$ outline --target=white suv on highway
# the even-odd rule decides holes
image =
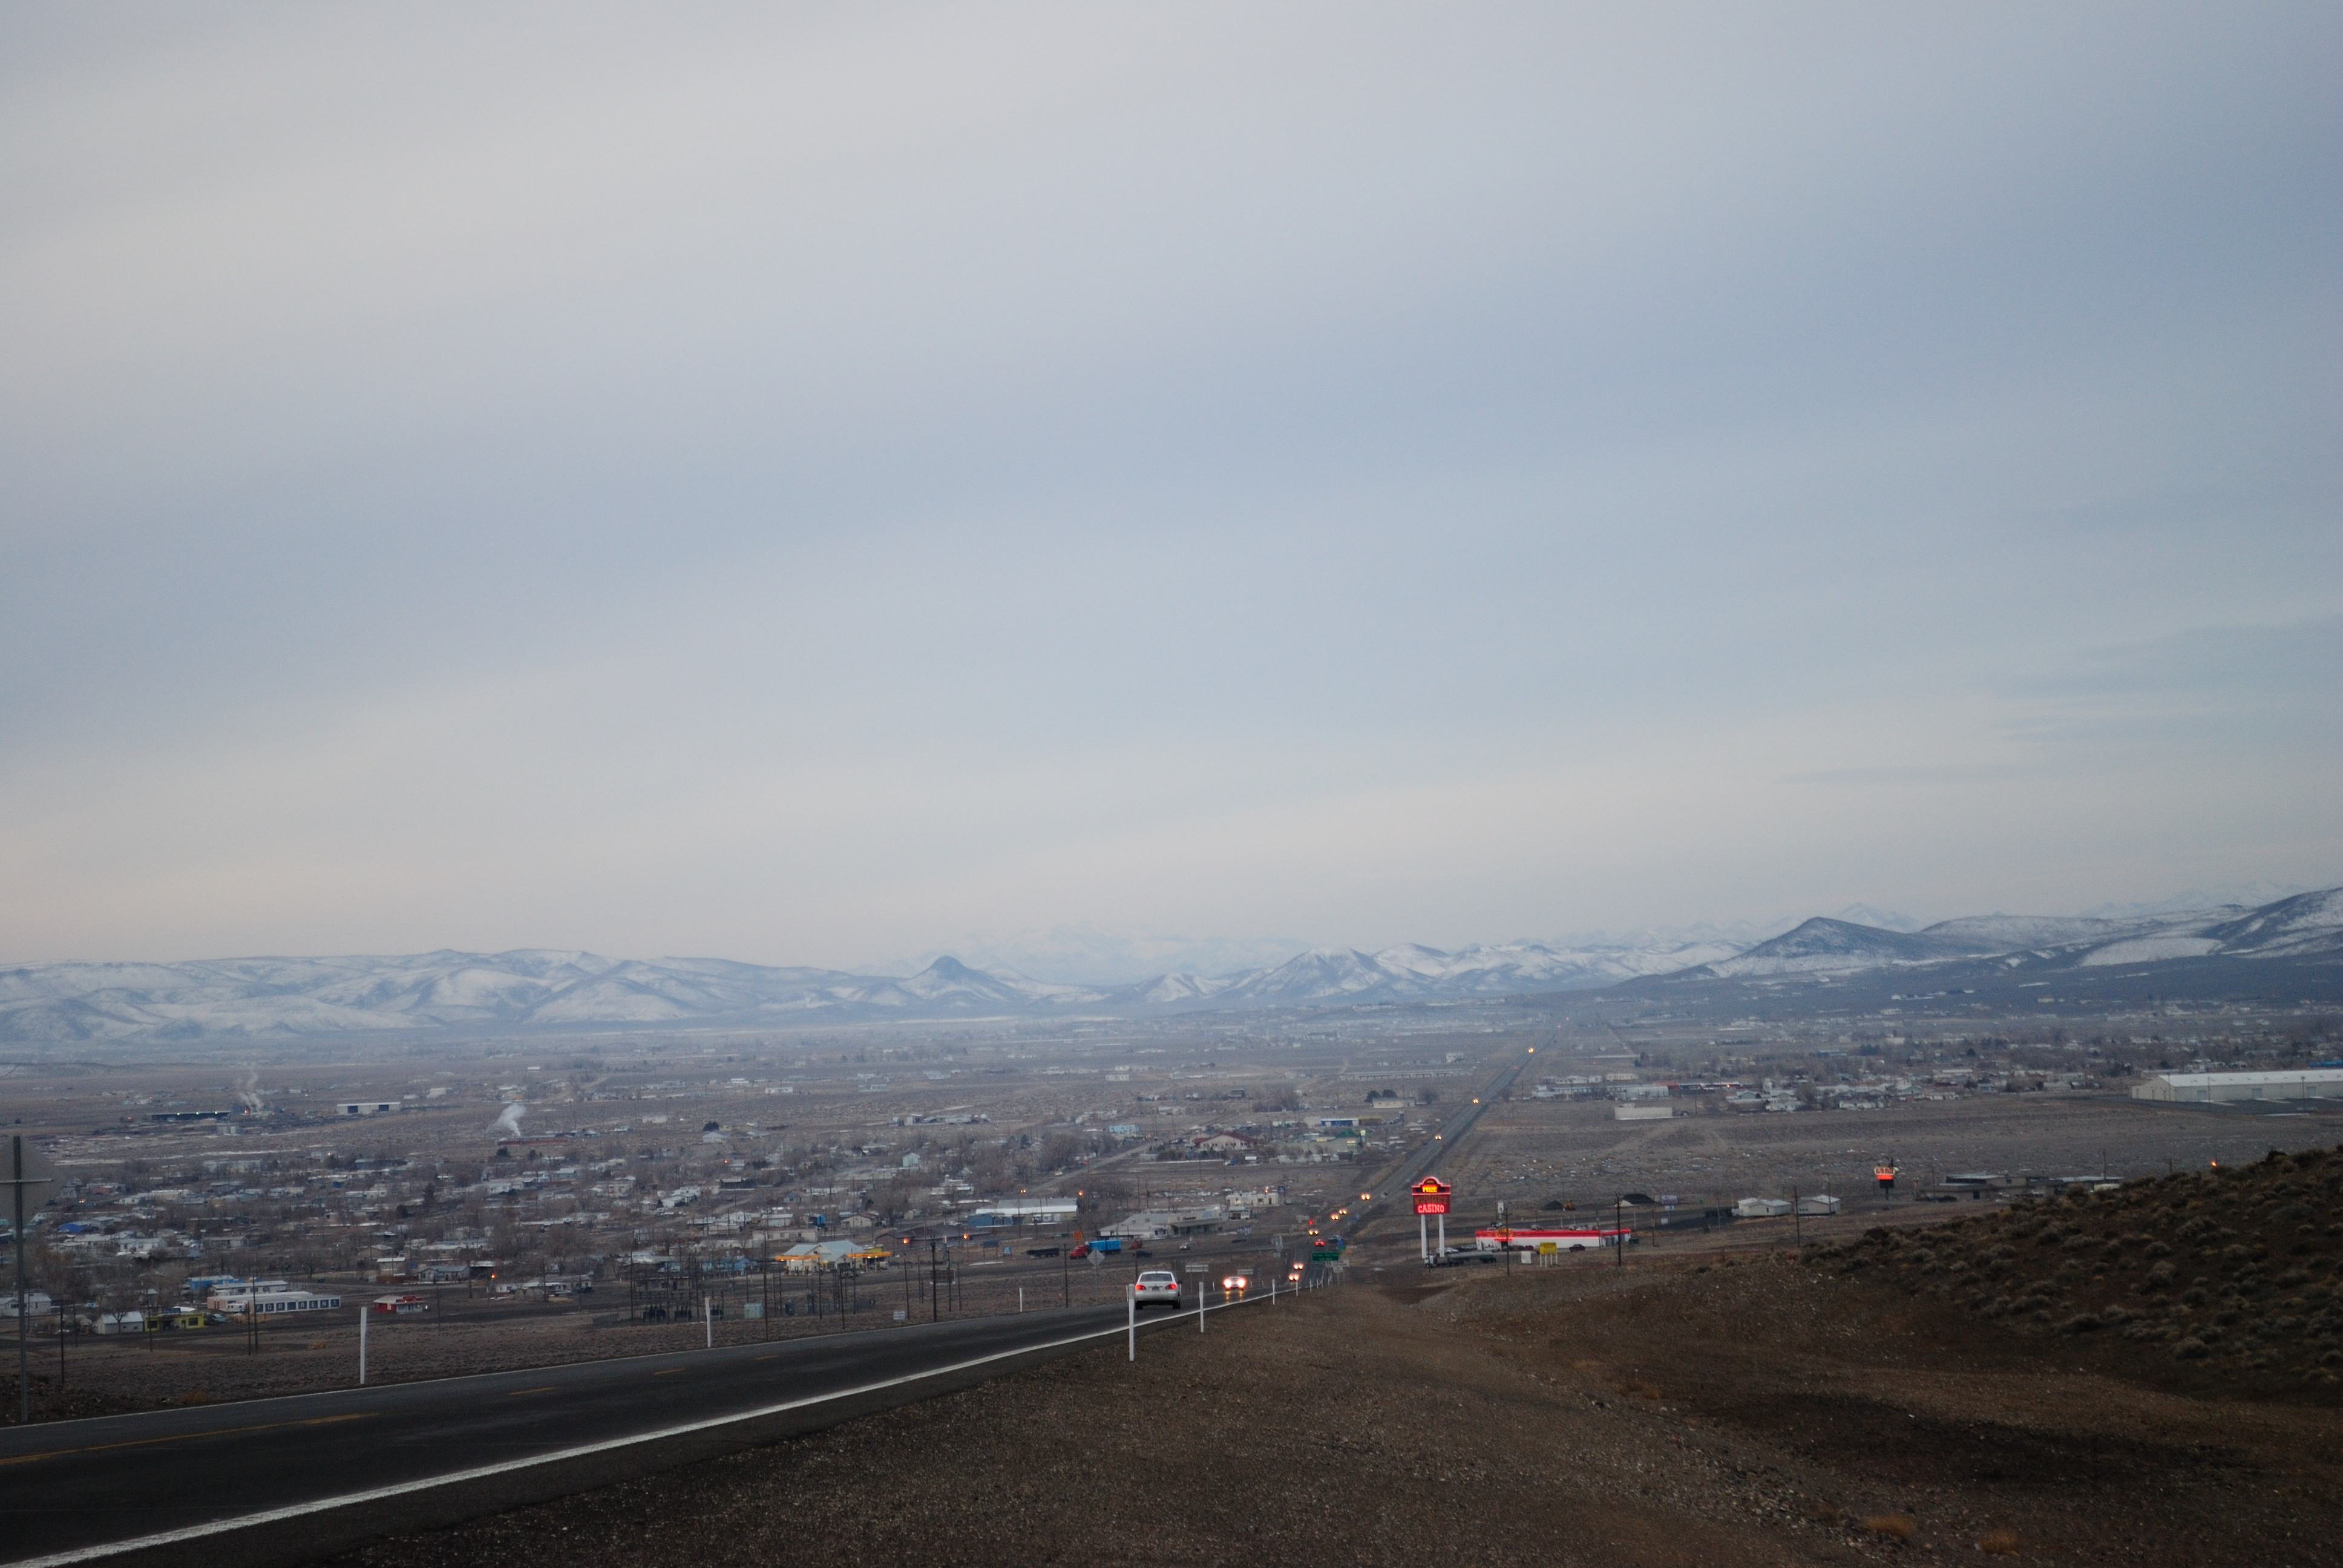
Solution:
[[[1136,1307],[1142,1308],[1154,1304],[1162,1304],[1177,1309],[1180,1304],[1181,1292],[1177,1275],[1169,1270],[1147,1270],[1139,1274],[1133,1289]]]

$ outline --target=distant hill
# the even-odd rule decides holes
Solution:
[[[1445,950],[1410,943],[1376,950],[1316,948],[1271,966],[1216,976],[1172,973],[1114,987],[1065,985],[940,958],[912,975],[890,976],[698,958],[624,960],[567,949],[319,958],[246,958],[176,963],[53,963],[0,970],[0,1043],[45,1043],[468,1031],[624,1030],[700,1024],[781,1027],[792,1024],[1068,1015],[1140,1016],[1196,1010],[1391,1004],[1694,985],[1762,985],[1785,979],[1888,975],[1916,970],[1941,976],[2077,970],[2249,960],[2332,965],[2343,959],[2343,890],[2327,890],[2267,904],[2126,919],[1975,916],[1906,931],[1822,917],[1752,945],[1665,933],[1578,946],[1522,941]]]
[[[2252,910],[2235,907],[2125,919],[1989,916],[1951,920],[1906,933],[1818,917],[1730,958],[1701,966],[1707,973],[1723,978],[1795,974],[1841,974],[1893,967],[2023,955],[2037,960],[2060,959],[2083,969],[2205,957],[2343,959],[2343,888],[2294,895]]]
[[[1171,974],[1114,988],[1068,986],[970,966],[943,956],[911,976],[862,975],[824,969],[761,966],[713,959],[618,960],[577,950],[521,950],[492,954],[441,950],[419,955],[237,959],[175,963],[56,963],[0,970],[0,1041],[157,1040],[461,1030],[584,1030],[736,1023],[743,1026],[1089,1013],[1117,1014],[1370,1001],[1404,1001],[1584,989],[1731,956],[1729,943],[1666,943],[1569,951],[1526,942],[1449,951],[1411,945],[1381,952],[1316,949],[1275,966],[1222,977]]]

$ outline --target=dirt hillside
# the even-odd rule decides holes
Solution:
[[[347,1561],[379,1568],[504,1563],[552,1551],[576,1568],[642,1564],[1218,1563],[1715,1564],[1857,1563],[1928,1556],[2058,1563],[2343,1563],[2343,1422],[2325,1385],[2222,1382],[2224,1359],[2177,1362],[2161,1343],[2027,1329],[1911,1284],[1901,1263],[1845,1271],[1784,1256],[1451,1273],[1379,1287],[1353,1284],[1144,1340],[1135,1368],[1107,1350],[765,1450],[445,1533],[383,1543]]]
[[[1844,1274],[1871,1270],[1904,1290],[1946,1302],[2018,1335],[2111,1336],[2171,1361],[2205,1363],[2194,1377],[2165,1378],[2175,1386],[2214,1392],[2250,1387],[2267,1397],[2288,1386],[2333,1389],[2343,1363],[2343,1312],[2334,1300],[2334,1276],[2343,1255],[2343,1151],[2313,1150],[2290,1155],[2276,1151],[2250,1166],[2173,1176],[1916,1230],[1875,1229],[1854,1243],[1809,1248],[1809,1261]]]

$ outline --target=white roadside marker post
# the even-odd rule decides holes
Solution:
[[[1127,1330],[1129,1343],[1129,1361],[1135,1362],[1135,1329],[1136,1283],[1127,1288]]]
[[[358,1384],[365,1387],[367,1380],[367,1339],[370,1305],[362,1301],[360,1304],[358,1362]]]
[[[712,1350],[712,1297],[703,1294],[703,1317],[707,1348]]]

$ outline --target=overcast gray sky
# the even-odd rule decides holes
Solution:
[[[2343,11],[2332,5],[1356,6],[1229,7],[12,6],[0,23],[0,960],[560,946],[851,965],[1054,927],[1363,944],[1476,940],[1878,903],[1919,916],[2067,909],[2240,881],[2343,882],[2343,528],[2338,522]]]

